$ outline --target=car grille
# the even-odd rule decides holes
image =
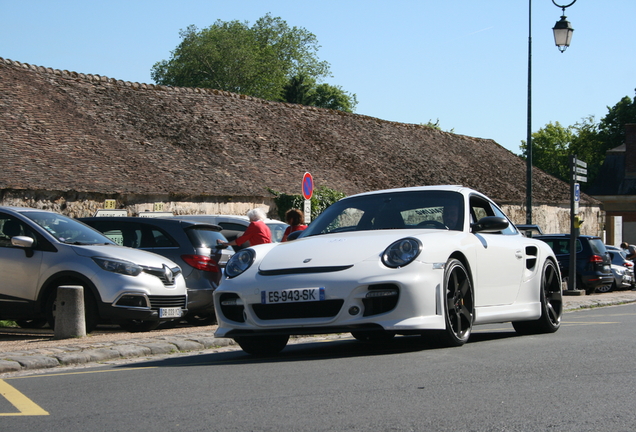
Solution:
[[[352,265],[346,265],[342,266],[315,267],[299,268],[278,269],[274,270],[259,270],[259,275],[266,276],[273,276],[291,274],[300,274],[321,273],[336,272],[346,270],[354,266]]]
[[[181,273],[181,269],[178,267],[170,268],[168,272],[166,271],[167,267],[163,268],[145,267],[144,265],[143,271],[148,274],[152,275],[160,279],[164,286],[173,286],[175,283],[175,279],[177,275]],[[167,277],[170,275],[171,271],[171,280]]]
[[[152,310],[157,310],[160,308],[171,308],[178,307],[186,310],[187,296],[155,296],[151,295],[148,296]]]
[[[328,318],[336,316],[339,312],[344,302],[341,298],[334,300],[330,300],[311,302],[272,304],[255,304],[251,305],[254,312],[259,319],[264,320],[289,319],[318,318]]]

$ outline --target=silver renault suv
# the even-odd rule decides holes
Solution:
[[[54,326],[57,287],[64,285],[80,285],[84,287],[87,332],[91,331],[100,323],[115,323],[130,331],[146,331],[157,327],[161,322],[179,319],[187,313],[187,295],[185,281],[179,266],[165,257],[148,252],[119,246],[99,232],[76,220],[54,212],[21,207],[0,207],[0,319],[11,319],[26,327],[39,327],[48,323]]]

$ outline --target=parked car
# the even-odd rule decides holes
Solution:
[[[98,230],[117,244],[156,253],[170,259],[180,266],[186,283],[188,295],[188,313],[185,318],[192,325],[209,325],[215,322],[213,303],[213,292],[222,280],[222,272],[229,258],[234,254],[233,250],[217,248],[217,240],[227,241],[221,233],[221,227],[207,223],[173,219],[138,217],[86,217],[79,220]]]
[[[248,216],[232,215],[178,215],[173,218],[184,220],[196,221],[209,223],[221,226],[222,230],[221,233],[226,237],[228,241],[232,241],[244,233],[250,222]],[[264,222],[270,229],[272,236],[272,242],[276,243],[281,241],[284,233],[286,229],[289,225],[278,220],[272,219],[265,219]],[[250,246],[248,241],[240,246],[232,246],[237,251]]]
[[[634,264],[631,260],[627,260],[625,252],[618,247],[607,245],[606,246],[611,258],[611,268],[614,279],[613,283],[610,287],[604,286],[596,290],[603,292],[620,289],[630,289],[634,287],[635,280],[634,277]]]
[[[225,279],[214,294],[218,325],[215,337],[234,338],[244,351],[255,355],[276,353],[283,349],[292,335],[350,332],[357,340],[368,342],[384,342],[396,335],[422,335],[444,345],[459,346],[467,342],[475,324],[511,322],[518,333],[556,332],[560,325],[562,310],[561,278],[555,255],[545,242],[523,236],[493,202],[479,192],[459,186],[430,186],[377,191],[347,197],[331,205],[294,241],[259,245],[239,251],[228,262]]]
[[[162,322],[178,319],[187,313],[187,297],[185,280],[178,265],[165,257],[143,251],[121,247],[97,231],[73,219],[53,212],[28,208],[0,207],[0,273],[3,281],[0,285],[0,319],[11,319],[26,327],[41,327],[48,322],[53,328],[55,321],[57,287],[64,285],[81,285],[84,289],[86,329],[89,333],[101,322],[114,322],[131,331],[153,329]]]
[[[611,271],[611,259],[600,237],[587,235],[582,235],[577,237],[576,242],[576,282],[577,288],[585,290],[588,295],[598,290],[605,290],[612,285],[614,278]],[[570,259],[570,234],[546,234],[532,237],[541,240],[547,243],[553,250],[559,262],[564,281],[567,281],[569,277]]]

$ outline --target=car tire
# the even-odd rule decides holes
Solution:
[[[157,328],[161,323],[160,321],[138,320],[126,320],[118,323],[121,328],[127,331],[132,333],[141,332],[151,331]]]
[[[100,321],[97,303],[93,294],[88,289],[84,288],[85,327],[86,333],[90,333],[95,330]],[[56,302],[57,296],[57,287],[55,287],[48,295],[45,302],[45,312],[46,320],[51,328],[51,329],[55,329]]]
[[[217,324],[216,317],[213,311],[208,313],[192,314],[188,314],[185,318],[188,323],[194,326],[207,326]]]
[[[541,316],[538,320],[513,322],[512,325],[517,333],[526,335],[529,334],[552,333],[556,332],[560,326],[563,309],[562,290],[561,282],[558,277],[558,273],[556,265],[552,260],[546,260],[543,267],[541,278],[540,296],[541,310]]]
[[[613,291],[614,291],[618,288],[617,287],[615,280],[612,284],[613,285],[608,285],[600,286],[596,288],[596,292],[601,293],[607,293]]]
[[[474,292],[472,282],[468,273],[464,265],[458,259],[450,259],[446,264],[444,274],[444,293],[443,297],[444,305],[445,330],[440,332],[433,332],[432,336],[434,342],[438,345],[452,347],[456,347],[464,345],[468,340],[471,335],[474,317]],[[427,337],[429,336],[426,332],[423,336]]]
[[[356,340],[367,343],[385,343],[391,341],[394,337],[396,333],[380,330],[375,330],[371,331],[354,331],[350,333]]]
[[[289,339],[289,335],[272,335],[270,336],[249,336],[235,337],[234,339],[239,346],[247,353],[256,356],[277,354],[285,348]]]
[[[25,329],[39,329],[44,327],[48,322],[45,318],[40,318],[42,319],[34,319],[28,320],[30,319],[22,320],[16,320],[17,325]]]

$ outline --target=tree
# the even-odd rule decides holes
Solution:
[[[604,144],[607,149],[615,148],[625,143],[625,125],[631,123],[636,123],[636,98],[633,100],[626,95],[612,108],[608,107],[608,113],[601,121],[598,128],[600,139]]]
[[[532,160],[533,165],[558,178],[568,182],[568,171],[570,148],[574,135],[572,127],[564,127],[558,122],[550,123],[532,134],[533,155]],[[521,148],[526,155],[527,153],[527,143],[522,141]]]
[[[334,86],[327,84],[317,84],[316,80],[304,74],[293,76],[283,89],[283,100],[287,102],[338,110],[351,113],[354,111],[357,104],[357,98],[355,94],[350,94],[345,91],[339,86]]]
[[[289,101],[306,104],[310,102],[326,104],[342,110],[353,109],[357,101],[338,87],[320,84],[327,87],[319,90],[318,82],[331,75],[329,62],[319,60],[317,53],[319,46],[315,35],[303,28],[291,27],[282,19],[267,14],[250,27],[247,22],[217,20],[212,26],[202,30],[193,25],[180,32],[181,42],[171,54],[171,59],[155,63],[151,70],[151,77],[156,83],[170,86],[212,88],[278,101]],[[295,95],[304,93],[315,96],[309,99],[300,99]],[[318,91],[329,96],[317,98]]]

